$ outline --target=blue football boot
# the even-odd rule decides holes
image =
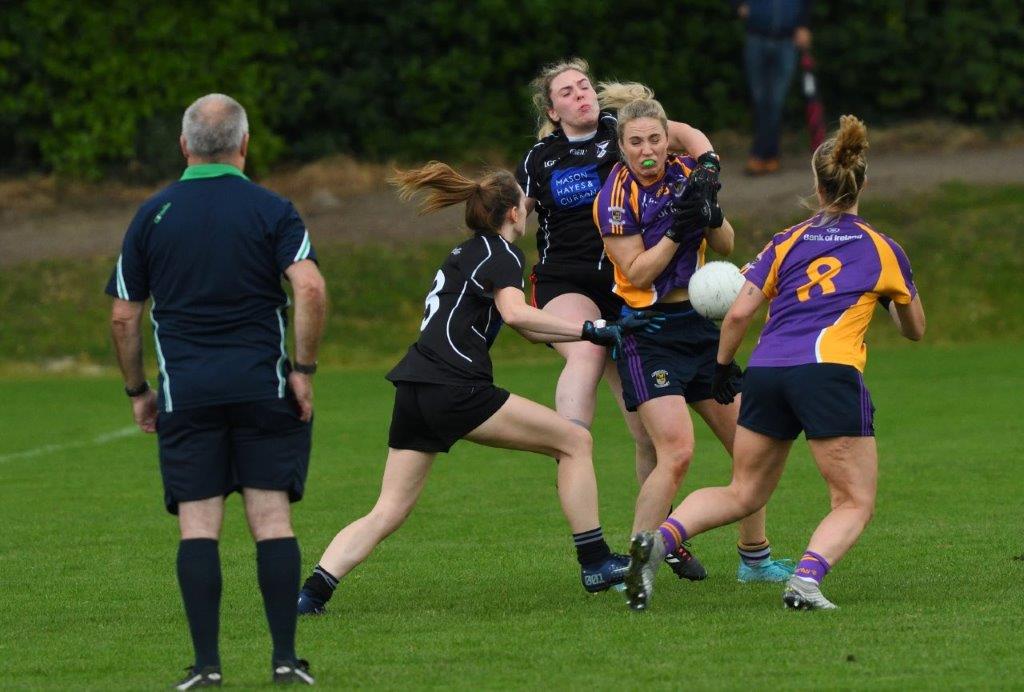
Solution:
[[[769,557],[754,565],[749,565],[741,559],[737,571],[737,581],[743,583],[766,582],[787,582],[795,571],[794,561],[789,559],[775,560]]]
[[[603,562],[581,567],[581,582],[586,591],[590,593],[599,593],[622,584],[629,566],[629,557],[624,555],[612,553]]]
[[[306,588],[303,588],[298,595],[297,611],[299,615],[323,615],[326,611],[326,602]]]

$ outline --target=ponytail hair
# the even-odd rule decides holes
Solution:
[[[599,104],[602,109],[618,110],[631,102],[639,100],[654,100],[654,91],[643,84],[635,82],[599,82],[597,92]]]
[[[865,123],[853,115],[843,115],[840,119],[840,128],[836,134],[819,145],[812,157],[812,166],[814,170],[817,184],[824,200],[824,207],[818,210],[828,214],[844,212],[856,203],[864,184],[867,165],[865,153],[869,146]]]
[[[503,227],[508,209],[518,207],[523,192],[514,176],[506,170],[496,170],[488,173],[478,181],[465,177],[446,164],[438,161],[431,161],[420,168],[411,170],[396,170],[388,181],[397,188],[401,200],[408,201],[422,188],[430,189],[418,207],[421,215],[460,203],[466,203],[465,224],[472,230],[480,233],[495,234]]]
[[[548,110],[554,106],[550,93],[551,84],[556,77],[569,70],[575,70],[581,73],[592,82],[588,61],[578,57],[574,57],[560,62],[545,65],[535,79],[531,81],[530,85],[533,91],[532,101],[537,114],[538,124],[537,140],[542,139],[556,130],[558,126],[548,115]]]

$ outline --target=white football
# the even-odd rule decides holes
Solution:
[[[716,320],[723,319],[745,283],[745,279],[736,266],[728,261],[712,261],[697,270],[690,279],[688,289],[690,302],[698,313],[709,319]]]

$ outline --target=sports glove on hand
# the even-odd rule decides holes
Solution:
[[[611,353],[613,360],[617,358],[623,344],[622,341],[624,333],[623,327],[616,322],[602,326],[598,326],[593,322],[588,320],[584,322],[581,335],[581,339],[600,345],[612,347]]]
[[[716,362],[711,388],[713,398],[719,403],[725,405],[732,403],[738,391],[737,386],[742,375],[742,371],[736,363],[733,361],[726,365],[723,365]]]
[[[675,242],[680,242],[687,233],[698,229],[720,227],[724,221],[724,215],[718,203],[717,196],[721,186],[719,178],[720,164],[717,155],[713,152],[706,152],[697,159],[697,166],[691,171],[686,187],[681,196],[673,200],[671,208],[673,219],[672,227],[665,235]]]
[[[623,331],[623,336],[641,331],[648,334],[654,334],[661,330],[666,320],[666,316],[663,313],[655,311],[632,311],[610,324],[620,326]]]

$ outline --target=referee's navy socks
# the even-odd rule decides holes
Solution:
[[[301,564],[299,546],[295,537],[262,540],[256,543],[258,580],[273,643],[272,663],[296,661],[295,644],[297,613],[295,605],[298,597]]]
[[[330,600],[339,582],[337,578],[320,565],[318,564],[311,575],[307,578],[302,588],[312,593],[325,603]]]
[[[220,665],[218,648],[219,610],[222,582],[217,540],[204,538],[180,540],[177,558],[177,574],[195,652],[195,664],[197,668]]]
[[[612,554],[604,538],[602,528],[599,526],[594,529],[580,533],[572,534],[577,553],[578,562],[584,566],[603,562]]]

